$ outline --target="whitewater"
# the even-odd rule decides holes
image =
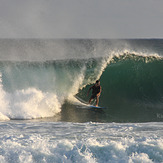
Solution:
[[[108,40],[104,39],[62,39],[58,40],[48,39],[0,39],[0,141],[0,162],[87,162],[163,162],[163,129],[162,125],[163,119],[163,60],[163,39]],[[75,97],[88,101],[87,92],[97,79],[101,80],[102,92],[99,105],[107,108],[102,110],[96,110],[80,107],[82,104]]]

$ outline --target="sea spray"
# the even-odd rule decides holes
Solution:
[[[4,90],[3,91],[2,78],[0,73],[0,120],[9,120],[8,116],[7,118],[7,113],[9,110],[8,111],[9,104],[6,98],[6,94]]]
[[[60,109],[61,105],[58,100],[56,95],[51,93],[46,93],[39,90],[37,90],[34,88],[30,88],[26,90],[19,90],[14,93],[8,95],[11,106],[10,107],[10,113],[8,116],[12,119],[31,119],[36,118],[49,117],[53,116],[59,112],[60,112]]]

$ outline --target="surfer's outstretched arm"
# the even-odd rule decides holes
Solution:
[[[90,90],[93,88],[91,87],[90,87],[87,93],[87,96],[89,96]]]
[[[90,87],[88,91],[87,96],[89,96],[89,94],[93,86],[91,87]],[[93,98],[92,99],[92,95],[89,100],[89,104],[90,104]]]

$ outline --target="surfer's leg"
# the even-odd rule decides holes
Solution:
[[[89,100],[89,105],[91,103],[92,99],[91,97]]]
[[[96,107],[98,107],[99,101],[99,96],[97,96],[96,99]]]
[[[90,97],[89,104],[91,104],[91,101],[97,96],[94,94]]]

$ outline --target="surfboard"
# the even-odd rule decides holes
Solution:
[[[98,106],[88,105],[88,107],[95,109],[105,109],[105,107]]]
[[[98,107],[91,105],[87,105],[83,104],[85,105],[77,105],[77,108],[84,109],[94,110],[98,110],[98,111],[106,109],[107,108],[103,107],[98,106]]]
[[[81,105],[77,106],[80,108],[94,109],[107,109],[104,107],[91,105],[90,104],[79,97],[77,96],[74,97],[78,100],[79,100]]]

